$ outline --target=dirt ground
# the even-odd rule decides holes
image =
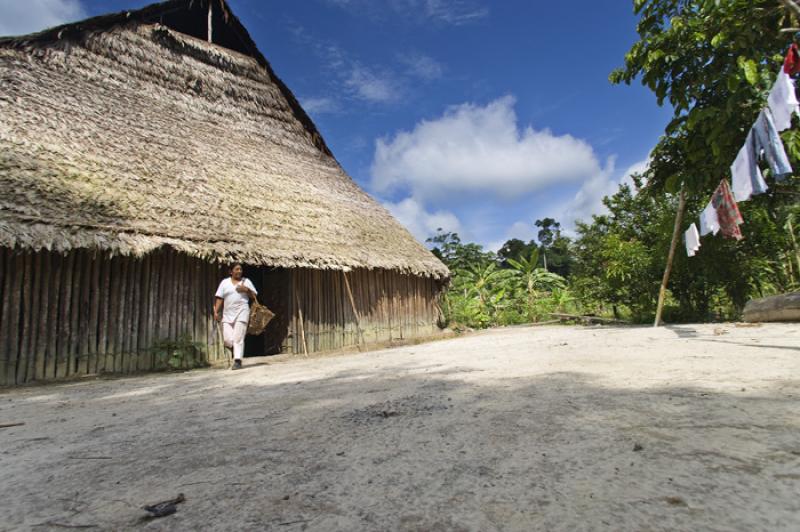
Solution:
[[[244,371],[209,370],[6,390],[0,394],[0,424],[24,422],[24,426],[0,428],[0,530],[64,530],[69,526],[101,530],[724,530],[800,530],[800,324],[743,327],[727,324],[653,328],[596,328],[562,327],[501,329],[423,345],[317,359],[247,360]],[[145,521],[142,506],[181,494],[187,498],[171,516]]]

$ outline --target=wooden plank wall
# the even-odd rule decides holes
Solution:
[[[293,270],[291,286],[293,295],[290,299],[292,316],[290,341],[292,353],[303,353],[304,349],[300,332],[299,317],[302,313],[306,343],[309,352],[324,351],[359,345],[359,339],[363,345],[434,335],[438,330],[439,313],[438,300],[440,289],[436,281],[431,279],[402,274],[387,270],[373,270],[359,269],[348,272],[304,269]],[[356,314],[347,292],[348,282],[352,293]]]
[[[156,355],[153,346],[165,340],[187,339],[204,347],[201,357],[212,364],[225,358],[212,317],[213,294],[226,268],[164,248],[140,258],[108,255],[96,251],[78,250],[65,254],[0,248],[0,387],[90,374],[135,372],[165,368],[165,361]],[[284,352],[303,353],[298,315],[301,309],[308,352],[315,352],[431,335],[437,333],[439,285],[433,280],[384,270],[327,271],[299,269],[284,272],[273,281],[287,286],[285,293],[271,285],[266,292],[286,301],[269,300],[265,301],[283,316],[273,326],[289,332],[274,335]],[[349,283],[356,308],[355,314],[347,290]]]
[[[117,256],[111,257],[95,251],[79,250],[63,254],[45,251],[33,252],[0,247],[0,386],[102,373],[126,373],[162,368],[164,363],[151,348],[160,341],[185,338],[204,346],[202,355],[209,363],[225,357],[212,320],[213,295],[219,282],[225,275],[222,267],[170,250],[160,250],[140,258]]]

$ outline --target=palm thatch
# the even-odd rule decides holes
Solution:
[[[133,12],[104,16],[22,37],[0,39],[0,246],[64,251],[84,247],[140,256],[164,245],[207,260],[237,260],[253,264],[324,269],[380,268],[440,279],[448,277],[448,269],[408,233],[384,208],[355,184],[333,157],[315,127],[286,86],[277,77],[223,0],[210,0],[215,9],[214,44],[202,39],[208,2],[196,0],[174,0]]]

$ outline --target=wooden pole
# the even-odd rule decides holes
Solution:
[[[213,18],[213,0],[208,0],[208,23],[207,38],[209,43],[213,43],[213,28],[212,24]]]
[[[298,316],[299,326],[304,353],[304,357],[308,357],[308,350],[306,341],[303,321],[304,321],[303,315],[300,303],[299,296],[295,290],[295,298],[298,311]]]
[[[795,235],[792,222],[791,216],[787,222],[787,226],[794,251],[795,259],[797,263],[798,273],[800,276],[800,248],[798,248],[798,244]],[[791,265],[791,262],[788,263]]]
[[[675,252],[679,238],[685,206],[685,189],[683,184],[679,194],[679,203],[670,247],[665,270],[660,288],[655,320],[654,327],[658,327],[660,323],[666,293],[666,289],[670,275]]]
[[[355,318],[356,327],[358,339],[357,340],[359,346],[363,345],[362,344],[362,336],[363,336],[360,325],[360,319],[354,300],[347,274],[345,271],[342,271],[345,283],[346,290],[350,301]]]
[[[49,333],[48,318],[50,314],[49,307],[52,300],[50,290],[50,281],[52,274],[52,253],[43,251],[40,253],[43,259],[41,268],[42,278],[42,286],[40,294],[39,327],[37,333],[36,367],[34,376],[35,380],[45,380],[47,377],[46,372],[46,356]]]

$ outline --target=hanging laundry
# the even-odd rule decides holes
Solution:
[[[796,97],[795,83],[786,72],[781,71],[768,97],[768,105],[774,116],[775,124],[778,131],[782,131],[790,128],[793,114],[800,114],[800,103]]]
[[[711,201],[710,201],[700,215],[700,236],[704,236],[710,233],[715,235],[720,229],[719,219],[716,211]]]
[[[766,192],[768,187],[758,166],[759,151],[757,148],[756,136],[751,128],[744,144],[731,167],[733,188],[735,200],[740,202],[748,200],[752,195]]]
[[[774,178],[779,181],[785,180],[787,176],[791,175],[793,171],[788,158],[786,154],[784,146],[776,128],[771,111],[767,107],[761,111],[752,131],[755,133],[755,141],[756,153],[763,154],[766,159]]]
[[[786,55],[783,68],[784,72],[790,75],[795,75],[800,73],[800,50],[796,44],[792,42]]]
[[[739,225],[744,222],[735,200],[726,179],[723,179],[712,196],[711,202],[717,213],[720,229],[723,236],[740,240],[743,238]]]
[[[690,257],[695,256],[696,252],[700,249],[700,239],[697,228],[696,224],[692,223],[685,233],[684,238],[687,254]]]

